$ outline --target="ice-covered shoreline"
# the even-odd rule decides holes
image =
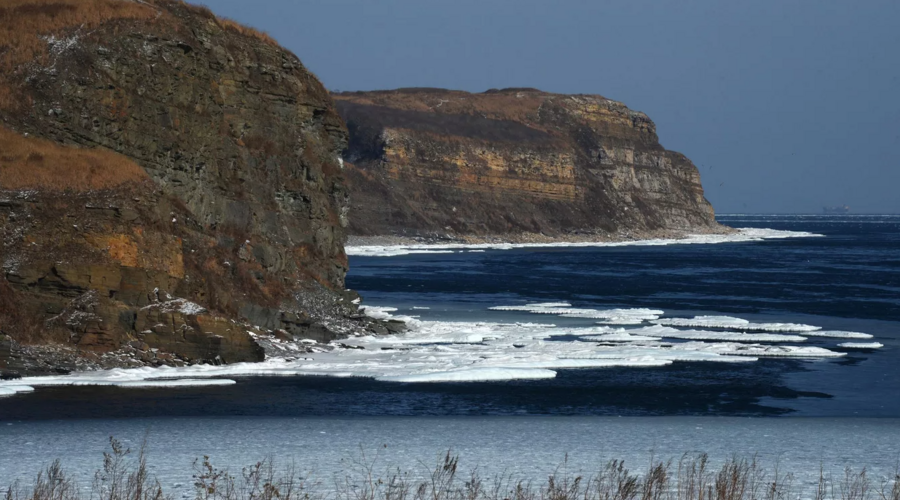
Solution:
[[[595,321],[589,326],[568,327],[545,323],[518,322],[426,321],[414,316],[394,315],[396,308],[370,306],[364,309],[371,318],[405,320],[410,328],[405,333],[383,336],[363,335],[316,346],[301,338],[293,342],[270,340],[283,345],[279,355],[257,363],[239,363],[222,366],[200,365],[196,366],[99,370],[60,376],[33,377],[0,382],[0,396],[32,391],[35,387],[67,385],[107,385],[123,387],[183,387],[233,384],[235,377],[266,376],[304,376],[365,377],[387,382],[466,382],[555,378],[558,369],[629,367],[657,367],[679,362],[708,362],[747,363],[771,356],[807,359],[841,357],[847,354],[836,349],[876,349],[882,346],[876,342],[854,343],[845,340],[870,339],[867,333],[824,330],[820,326],[778,322],[759,323],[727,316],[668,317],[664,310],[643,308],[596,309],[575,307],[566,302],[495,305],[491,310]],[[387,256],[417,253],[445,253],[528,248],[655,246],[678,244],[719,244],[823,236],[814,233],[768,229],[743,228],[727,234],[689,235],[683,238],[665,238],[624,241],[574,241],[542,243],[466,243],[354,246],[346,248],[349,255]],[[816,343],[830,342],[828,347],[789,344],[808,344],[811,337]],[[415,315],[428,308],[414,307],[405,314]]]
[[[736,228],[734,232],[721,234],[717,233],[703,234],[686,234],[682,237],[667,237],[663,238],[603,240],[527,242],[494,242],[472,243],[463,242],[441,243],[412,243],[402,239],[397,239],[388,244],[355,244],[359,242],[372,241],[357,238],[344,248],[348,256],[387,257],[414,254],[444,254],[462,252],[474,252],[488,250],[506,250],[530,248],[573,248],[682,245],[687,244],[712,244],[754,242],[775,239],[822,237],[823,235],[809,232],[756,228]]]
[[[0,381],[0,396],[28,392],[42,386],[81,385],[169,388],[234,384],[236,377],[267,376],[303,376],[364,377],[386,382],[405,383],[444,382],[482,382],[555,378],[559,369],[644,368],[660,367],[680,362],[748,363],[770,358],[824,359],[842,357],[847,353],[832,349],[879,349],[880,343],[839,343],[843,339],[867,339],[873,336],[859,332],[825,331],[820,326],[789,323],[753,323],[745,319],[726,316],[664,317],[665,311],[654,309],[599,309],[577,308],[565,302],[493,306],[490,311],[602,321],[563,327],[552,323],[464,321],[429,321],[410,316],[396,315],[396,308],[371,306],[363,308],[373,318],[406,320],[410,330],[402,334],[359,336],[305,349],[289,347],[309,344],[303,340],[285,343],[284,355],[256,363],[100,370],[56,376],[28,377],[11,381]],[[828,347],[792,344],[806,344],[810,336],[820,343],[829,342]]]

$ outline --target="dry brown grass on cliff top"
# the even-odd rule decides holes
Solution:
[[[0,125],[0,189],[8,190],[25,189],[36,189],[52,191],[81,191],[110,188],[133,182],[140,182],[148,179],[146,172],[139,166],[124,156],[102,149],[86,149],[60,145],[48,140],[25,137]]]
[[[498,120],[510,120],[527,124],[533,128],[543,128],[536,124],[538,111],[544,102],[557,96],[537,90],[525,89],[518,91],[500,91],[481,93],[470,93],[461,91],[438,89],[422,89],[410,88],[391,91],[349,92],[333,94],[333,99],[409,111],[431,112],[437,114],[450,114],[471,115]]]
[[[276,41],[266,33],[240,24],[234,20],[216,17],[209,8],[180,1],[162,0],[151,0],[147,2],[138,2],[127,0],[4,0],[0,10],[0,70],[9,71],[26,62],[42,60],[48,56],[48,36],[59,35],[67,29],[75,29],[85,34],[105,23],[115,20],[131,20],[152,19],[169,20],[165,7],[169,4],[182,4],[193,12],[215,21],[224,29],[233,31],[245,36],[252,37],[276,46]]]
[[[265,32],[243,25],[231,19],[218,17],[206,6],[194,5],[178,0],[152,0],[141,2],[126,0],[3,0],[0,12],[0,69],[10,70],[23,63],[46,58],[48,51],[48,35],[59,35],[62,31],[75,28],[82,33],[87,33],[105,23],[115,20],[134,20],[149,19],[171,21],[165,8],[171,4],[182,5],[192,12],[217,22],[221,28],[260,40],[271,45],[278,45],[276,41]]]
[[[270,45],[279,46],[278,42],[267,33],[251,27],[243,25],[231,19],[222,17],[217,17],[216,19],[219,25],[224,29],[234,31],[244,36],[255,38]]]
[[[0,109],[13,110],[21,108],[25,101],[17,88],[22,82],[18,70],[24,65],[34,62],[42,66],[50,66],[51,62],[50,36],[61,38],[71,37],[73,28],[84,34],[111,20],[118,19],[149,19],[157,16],[156,9],[140,3],[120,0],[3,0],[0,10]],[[64,44],[73,39],[59,42]]]
[[[149,19],[157,16],[156,9],[141,3],[119,0],[4,0],[0,10],[0,68],[4,72],[13,70],[21,64],[33,61],[44,62],[49,54],[47,37],[59,34],[69,28],[76,28],[85,33],[111,20],[120,19]]]
[[[233,31],[245,36],[257,39],[271,45],[275,46],[279,45],[268,33],[242,24],[232,19],[215,15],[210,8],[204,5],[194,5],[182,0],[176,0],[182,5],[194,12],[214,21],[223,29]],[[173,0],[154,0],[158,3]]]
[[[61,41],[56,46],[74,41],[73,36],[84,36],[104,24],[115,20],[150,20],[163,23],[172,22],[166,5],[183,5],[193,12],[216,21],[222,29],[231,31],[260,40],[271,45],[278,45],[267,33],[241,25],[233,20],[216,17],[207,7],[191,5],[179,0],[151,0],[140,2],[129,0],[2,0],[0,7],[0,109],[14,109],[19,102],[18,93],[13,89],[16,70],[25,64],[35,62],[43,66],[51,65],[52,51],[48,38],[52,36]]]

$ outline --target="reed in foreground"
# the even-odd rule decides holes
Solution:
[[[196,500],[795,500],[900,500],[900,466],[888,477],[871,478],[865,466],[859,470],[848,468],[836,477],[819,467],[817,484],[803,488],[795,484],[794,475],[775,466],[771,470],[761,466],[755,458],[732,457],[714,468],[706,454],[687,454],[676,460],[661,461],[652,459],[644,471],[631,471],[622,460],[611,460],[589,475],[569,473],[566,461],[539,483],[506,474],[485,478],[475,469],[465,472],[459,469],[459,457],[447,451],[435,464],[410,471],[395,469],[382,473],[376,469],[376,460],[370,460],[362,449],[358,458],[349,461],[341,476],[329,481],[316,480],[300,473],[296,466],[276,467],[272,459],[262,460],[235,473],[215,467],[208,456],[195,461],[192,473],[192,490],[179,490],[178,498],[192,498]],[[90,485],[78,484],[66,471],[58,460],[37,474],[30,484],[14,483],[4,491],[5,500],[165,500],[176,498],[149,474],[144,444],[134,453],[110,437],[110,450],[104,453],[102,466],[96,471]]]

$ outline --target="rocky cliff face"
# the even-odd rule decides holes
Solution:
[[[654,124],[645,114],[628,109],[624,104],[594,95],[558,95],[530,89],[508,89],[477,94],[437,89],[403,89],[392,91],[335,93],[338,109],[350,131],[349,148],[344,152],[345,170],[351,192],[351,232],[362,235],[449,233],[453,235],[498,235],[524,233],[559,234],[584,231],[592,233],[637,233],[663,230],[690,231],[718,230],[711,205],[705,200],[697,168],[682,154],[667,150],[659,144]]]
[[[290,335],[326,340],[356,325],[346,317],[356,311],[343,287],[347,263],[343,248],[348,196],[341,174],[339,157],[348,135],[327,91],[296,57],[261,34],[216,18],[208,10],[169,0],[134,2],[107,0],[45,2],[15,0],[0,10],[3,23],[17,24],[19,39],[0,47],[6,66],[30,46],[29,59],[0,75],[0,116],[4,123],[0,163],[0,266],[0,328],[13,337],[51,335],[87,350],[108,351],[131,345],[172,353],[187,361],[220,359],[226,362],[261,359],[262,354],[242,322]],[[101,150],[115,159],[89,156]]]

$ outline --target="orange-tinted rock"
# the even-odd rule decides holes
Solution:
[[[0,154],[0,280],[8,282],[22,311],[39,323],[67,332],[68,341],[84,350],[105,351],[139,341],[191,360],[242,361],[260,359],[262,354],[240,323],[265,324],[300,335],[322,317],[341,319],[352,305],[343,300],[347,262],[343,247],[347,195],[338,160],[348,135],[327,91],[294,55],[260,34],[215,17],[207,10],[176,1],[99,2],[83,0],[51,20],[44,9],[26,9],[16,15],[18,47],[42,48],[29,64],[0,72],[0,94],[16,96],[15,102],[0,99],[0,151],[16,152],[8,157]],[[154,308],[175,296],[203,306],[204,312],[166,312]],[[0,323],[14,315],[0,309]],[[284,322],[288,318],[307,317],[303,322]]]

